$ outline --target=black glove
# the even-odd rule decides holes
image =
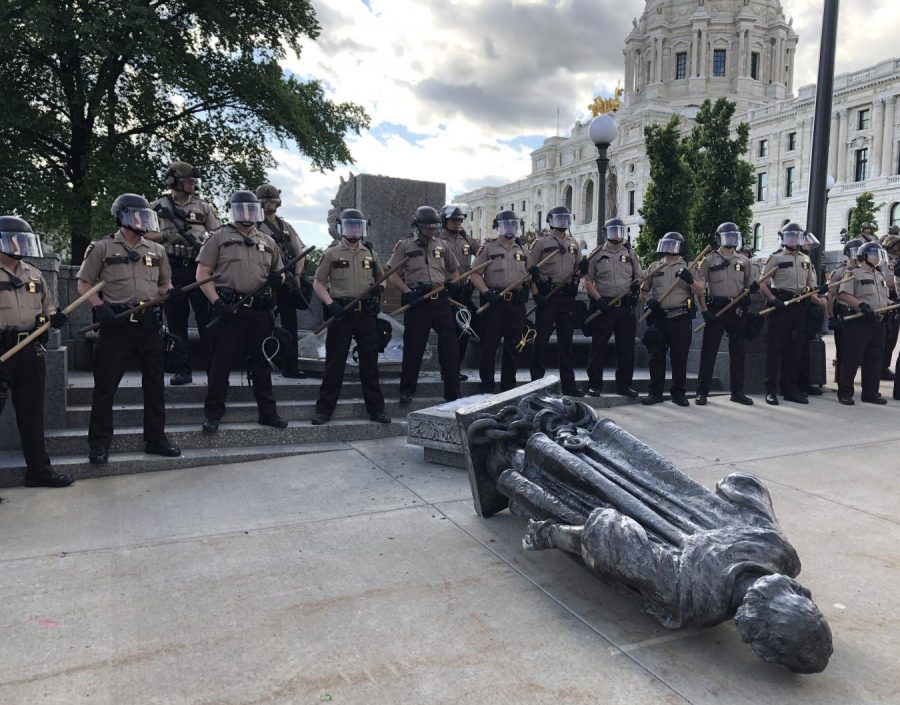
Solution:
[[[266,280],[267,285],[275,289],[277,289],[281,287],[283,283],[283,279],[281,274],[274,272],[272,272],[267,275]]]
[[[759,281],[754,281],[749,285],[749,290],[750,294],[754,294],[758,292],[760,290],[760,286],[758,282]]]
[[[598,299],[592,301],[592,306],[603,315],[609,310],[609,300],[603,296]]]
[[[769,307],[773,307],[776,309],[785,309],[785,302],[777,298],[773,298],[768,301]]]
[[[231,315],[231,308],[223,299],[219,298],[212,305],[212,312],[213,318],[217,318],[224,319]]]
[[[900,260],[898,260],[893,271],[894,275],[898,277],[900,277]]]
[[[533,298],[536,305],[540,307],[546,302],[546,296],[538,291],[537,293],[533,294]]]
[[[115,319],[116,313],[108,303],[104,302],[99,305],[93,307],[94,319],[99,323],[109,322]]]
[[[818,288],[817,293],[818,295],[823,296],[829,293],[829,289],[828,285],[824,284]]]
[[[343,307],[333,301],[327,305],[328,314],[333,317],[339,319],[343,317],[346,313]]]
[[[860,302],[859,307],[860,311],[864,314],[864,318],[866,322],[871,322],[875,320],[876,316],[875,312],[869,304],[865,302]]]
[[[530,267],[528,271],[531,276],[532,281],[536,283],[536,284],[540,282],[541,275],[541,271],[539,267],[535,265],[535,266]]]
[[[833,331],[836,331],[842,329],[844,324],[843,319],[839,316],[833,316],[828,318],[828,328]]]
[[[635,297],[639,296],[640,292],[640,283],[637,281],[633,281],[629,288],[629,292],[631,296]]]
[[[403,293],[401,295],[401,304],[405,306],[413,304],[419,301],[422,297],[418,292],[414,291]]]
[[[694,283],[694,278],[688,268],[684,268],[678,273],[678,277],[683,281],[689,285]]]
[[[488,303],[492,305],[496,305],[500,304],[502,300],[498,292],[493,290],[489,290],[482,294],[481,298],[483,302]]]
[[[654,298],[650,298],[646,303],[647,307],[654,313],[658,313],[661,308],[660,302]]]
[[[65,313],[60,310],[50,315],[49,318],[51,328],[59,330],[67,323],[68,317]]]
[[[578,268],[579,272],[582,276],[587,274],[589,267],[589,263],[587,259],[582,259],[578,264]]]
[[[709,309],[702,311],[702,316],[704,320],[707,325],[712,325],[716,319],[716,317]]]
[[[187,296],[181,287],[174,287],[168,291],[168,300],[174,302],[182,300]]]

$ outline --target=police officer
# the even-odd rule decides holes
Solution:
[[[643,274],[636,252],[624,244],[627,226],[620,219],[614,218],[605,223],[605,241],[599,252],[591,259],[585,279],[585,287],[591,299],[590,311],[599,311],[600,315],[592,321],[592,339],[588,362],[589,395],[598,396],[602,393],[604,356],[609,339],[614,333],[616,344],[616,393],[628,397],[638,397],[638,392],[632,388],[634,365],[634,341],[636,330],[636,320],[634,309],[640,289],[638,280]],[[615,306],[610,306],[610,301],[626,294]]]
[[[877,241],[862,244],[857,253],[858,266],[852,270],[853,278],[840,285],[838,299],[863,313],[863,318],[845,323],[844,351],[842,356],[837,398],[841,404],[853,405],[854,379],[859,368],[862,367],[862,389],[860,398],[862,402],[882,405],[888,402],[879,394],[879,384],[884,341],[884,326],[880,316],[875,310],[889,305],[888,289],[885,277],[879,269],[887,264],[887,254]]]
[[[454,254],[462,271],[468,271],[471,267],[473,258],[478,248],[478,243],[469,237],[462,226],[466,216],[466,212],[462,206],[455,204],[443,206],[441,211],[442,231],[442,237]],[[474,286],[471,282],[461,282],[448,287],[449,297],[471,309]],[[459,320],[454,317],[456,321],[460,366],[465,363],[465,355],[470,335],[461,326]],[[465,381],[469,377],[461,373],[459,381]]]
[[[763,275],[774,272],[770,279],[760,284],[760,289],[767,301],[768,306],[774,306],[777,310],[770,314],[767,347],[765,384],[766,390],[766,404],[779,405],[777,394],[780,376],[782,392],[785,400],[807,405],[809,397],[798,388],[799,367],[802,359],[802,348],[806,343],[806,309],[802,306],[794,305],[785,307],[785,302],[817,286],[810,258],[801,251],[800,247],[805,237],[805,230],[796,223],[787,223],[780,232],[782,248],[767,259],[763,269]]]
[[[42,257],[42,252],[39,240],[27,222],[17,217],[5,215],[0,217],[0,355],[8,351],[33,330],[48,320],[53,328],[62,328],[68,317],[62,312],[57,310],[41,271],[21,259],[25,257]],[[31,487],[65,487],[74,482],[70,475],[53,472],[47,452],[44,437],[44,405],[45,371],[44,349],[39,340],[35,340],[4,363],[0,363],[0,394],[9,395],[14,408],[26,464],[25,485]]]
[[[197,196],[200,180],[199,171],[187,162],[174,161],[164,174],[164,183],[172,190],[152,203],[152,208],[156,211],[160,225],[159,232],[150,232],[146,238],[163,244],[171,266],[173,286],[182,287],[195,281],[197,255],[208,234],[220,227],[221,223],[212,206]],[[209,319],[209,304],[200,290],[194,289],[185,296],[165,303],[165,316],[168,329],[179,341],[175,373],[169,382],[174,386],[192,383],[192,372],[188,358],[188,319],[192,307],[201,341],[207,355],[211,354],[210,342],[205,330]]]
[[[850,314],[851,308],[837,298],[839,292],[830,287],[826,296],[826,305],[828,317],[828,327],[833,331],[835,347],[834,374],[834,381],[839,382],[841,360],[843,353],[844,328],[843,317]],[[855,238],[845,243],[843,254],[846,260],[837,266],[828,276],[828,283],[840,281],[846,273],[858,266],[856,256],[859,249],[865,242],[860,238]]]
[[[330,419],[339,398],[348,354],[353,339],[356,338],[360,377],[365,405],[370,419],[380,423],[391,423],[385,412],[385,404],[379,381],[377,320],[380,309],[380,295],[385,288],[380,285],[370,295],[358,302],[350,311],[345,313],[344,307],[373,286],[375,279],[382,275],[382,267],[376,253],[361,244],[366,235],[367,221],[363,213],[356,209],[344,209],[339,216],[338,229],[341,239],[326,250],[316,271],[313,286],[315,292],[326,308],[326,317],[336,317],[327,330],[325,368],[312,425],[322,425]]]
[[[400,404],[409,404],[415,392],[420,369],[430,330],[434,329],[438,336],[438,353],[445,400],[452,401],[460,397],[459,356],[455,321],[446,289],[433,297],[425,297],[428,292],[443,284],[453,276],[462,272],[453,251],[439,236],[442,227],[440,215],[434,207],[422,206],[415,211],[412,235],[396,243],[388,264],[393,268],[406,256],[410,259],[390,276],[390,282],[402,291],[401,299],[402,305],[413,304],[405,313],[402,365],[399,398]]]
[[[883,237],[881,243],[888,256],[888,263],[884,273],[887,281],[891,303],[897,303],[900,299],[895,285],[893,272],[900,260],[900,226],[891,225],[887,234]],[[884,316],[883,321],[885,328],[885,342],[881,376],[881,380],[893,381],[895,376],[892,370],[893,352],[900,336],[900,323],[895,312],[890,312]]]
[[[480,294],[481,305],[490,304],[481,314],[480,389],[481,393],[495,393],[495,379],[496,354],[502,338],[503,346],[501,360],[501,392],[513,389],[516,385],[516,347],[526,328],[525,304],[530,294],[530,286],[527,278],[515,289],[501,295],[503,291],[528,274],[528,254],[523,245],[517,238],[519,220],[512,210],[502,210],[493,220],[492,227],[498,231],[498,237],[479,248],[473,266],[478,266],[486,262],[491,263],[484,271],[471,274],[471,281]]]
[[[558,364],[562,393],[570,396],[583,397],[585,392],[577,386],[575,381],[573,339],[575,323],[575,302],[579,285],[578,276],[588,273],[588,263],[582,256],[578,243],[568,231],[574,221],[571,212],[564,206],[556,206],[548,211],[546,219],[550,227],[550,233],[536,239],[529,250],[529,268],[532,278],[532,291],[536,305],[535,324],[536,334],[531,358],[530,371],[532,381],[542,378],[546,372],[549,340],[555,328],[557,337]],[[558,251],[557,255],[543,265],[537,265],[553,251]],[[560,283],[564,285],[550,297],[551,291]]]
[[[641,400],[645,406],[663,402],[667,352],[670,360],[672,373],[671,398],[674,403],[684,407],[689,405],[686,395],[687,358],[692,336],[691,322],[692,292],[693,276],[689,270],[685,258],[686,244],[682,234],[673,231],[667,233],[659,240],[656,251],[662,258],[652,269],[652,275],[641,285],[642,297],[651,313],[647,323],[650,327],[644,338],[649,354],[650,387],[648,395]],[[676,288],[663,300],[659,300],[674,282]]]
[[[304,281],[303,274],[305,258],[297,262],[291,275],[285,277],[285,286],[278,288],[276,296],[276,304],[281,325],[290,336],[290,347],[283,353],[286,361],[281,373],[284,378],[305,378],[306,374],[298,369],[298,324],[297,311],[309,308],[309,297],[303,290]],[[260,231],[270,236],[279,247],[283,261],[288,261],[302,252],[305,246],[291,225],[275,213],[281,205],[281,191],[271,184],[258,186],[255,193],[262,206],[264,218],[259,227]]]
[[[274,290],[282,284],[282,275],[277,272],[283,266],[280,252],[273,239],[256,229],[263,219],[262,208],[253,191],[239,190],[232,194],[228,202],[232,223],[220,227],[205,243],[197,259],[197,280],[206,279],[214,273],[222,275],[217,281],[204,284],[201,288],[211,303],[213,316],[220,319],[217,327],[205,406],[204,433],[216,433],[225,411],[230,371],[246,360],[258,409],[258,424],[283,430],[288,423],[279,417],[272,391],[271,372],[262,353],[263,342],[273,333]],[[261,293],[253,296],[232,313],[229,306],[265,284],[269,286]]]
[[[723,334],[727,332],[729,343],[731,401],[751,406],[753,402],[744,392],[746,314],[749,307],[749,295],[718,318],[717,314],[743,292],[755,293],[759,288],[752,266],[747,258],[735,251],[741,240],[741,231],[734,222],[725,222],[718,227],[716,235],[719,250],[703,259],[698,269],[698,276],[693,285],[706,326],[703,334],[696,404],[705,406],[710,389],[716,358]]]
[[[169,443],[164,433],[165,419],[164,378],[163,369],[164,339],[160,334],[161,316],[158,308],[149,308],[125,318],[115,319],[116,315],[143,302],[166,294],[171,286],[171,271],[164,247],[143,237],[148,233],[157,232],[159,227],[156,213],[142,196],[126,192],[112,203],[111,213],[119,229],[114,233],[88,246],[78,274],[77,291],[83,295],[100,280],[106,283],[101,295],[94,294],[90,299],[96,321],[101,324],[94,352],[94,386],[89,427],[89,461],[94,464],[106,464],[113,435],[113,405],[116,391],[129,363],[136,357],[141,365],[144,410],[143,421],[145,449],[148,454],[177,457],[181,452]],[[177,299],[184,298],[179,287],[169,295]]]
[[[861,233],[860,231],[859,237],[863,239],[865,242],[869,242],[876,241],[877,239],[874,233],[875,231],[875,227],[873,223],[867,222],[863,222],[860,227]]]
[[[824,393],[822,388],[811,384],[810,379],[811,358],[810,351],[810,342],[821,338],[821,329],[826,320],[827,299],[811,299],[802,303],[805,313],[805,324],[801,329],[801,336],[805,339],[800,349],[800,361],[797,372],[797,388],[800,392],[809,396],[820,396]],[[799,251],[809,256],[811,251],[819,246],[819,241],[813,233],[806,232]],[[818,274],[813,263],[812,268],[814,281],[818,282]],[[783,381],[787,376],[782,370],[782,395],[784,392]],[[821,293],[826,296],[828,291],[827,287],[822,287]],[[783,366],[788,363],[784,358]],[[826,306],[821,305],[825,302]]]

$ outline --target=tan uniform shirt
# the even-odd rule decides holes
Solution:
[[[677,276],[688,265],[682,258],[670,264],[663,259],[654,265],[651,270],[653,274],[641,287],[643,292],[648,292],[651,298],[658,300],[672,284],[676,283],[675,287],[661,304],[662,309],[667,310],[684,306],[691,298],[691,287]]]
[[[151,206],[157,213],[162,237],[161,241],[168,255],[191,259],[197,257],[197,251],[180,235],[180,230],[189,230],[200,242],[204,242],[208,233],[212,233],[223,225],[209,204],[192,193],[186,205],[178,205],[170,194],[166,194],[154,201]],[[167,209],[175,218],[165,217],[160,211]]]
[[[536,239],[529,251],[529,267],[537,265],[554,250],[559,250],[561,244],[563,250],[548,262],[541,266],[541,278],[555,285],[570,279],[577,273],[577,265],[582,257],[579,246],[575,239],[568,235],[561,240],[551,234]]]
[[[888,287],[884,276],[878,268],[873,269],[867,265],[863,265],[850,270],[853,275],[852,279],[842,284],[839,288],[840,293],[847,293],[870,305],[874,309],[882,308],[890,304]]]
[[[727,257],[717,251],[704,258],[696,272],[699,279],[706,283],[707,297],[728,298],[735,298],[751,285],[754,280],[755,272],[753,266],[745,256],[737,253]]]
[[[165,250],[161,244],[142,238],[133,249],[127,242],[120,231],[89,245],[78,273],[78,279],[93,285],[100,281],[106,282],[101,296],[105,302],[110,304],[133,305],[159,297],[159,288],[167,289],[171,282],[171,269]]]
[[[593,283],[601,297],[614,298],[628,291],[633,281],[640,278],[643,274],[638,258],[635,252],[621,244],[614,247],[607,241],[590,261],[587,276],[587,280]]]
[[[382,267],[376,253],[359,244],[354,247],[343,237],[339,242],[326,249],[315,274],[315,279],[326,284],[332,298],[354,298],[363,293],[373,285],[376,278],[382,274]]]
[[[792,252],[782,248],[767,259],[763,269],[764,276],[773,270],[778,270],[765,282],[770,289],[780,289],[796,294],[802,293],[804,289],[808,289],[816,286],[815,273],[809,257],[801,252]]]
[[[54,307],[52,297],[48,291],[46,282],[41,272],[31,265],[20,260],[14,270],[0,267],[0,331],[9,327],[22,331],[30,331],[36,327],[36,317],[40,314],[48,314]],[[13,276],[23,283],[18,289],[12,285]]]
[[[222,277],[215,282],[216,287],[229,288],[242,295],[250,293],[261,285],[269,274],[282,268],[282,260],[277,245],[269,236],[262,233],[254,227],[246,238],[233,225],[227,224],[218,229],[203,246],[197,260]]]
[[[274,223],[266,219],[258,226],[260,231],[270,236],[280,249],[283,260],[287,261],[300,254],[304,248],[304,244],[292,226],[288,222],[281,218],[276,216]]]
[[[454,253],[444,240],[437,238],[427,239],[414,236],[397,241],[388,264],[392,269],[405,256],[410,258],[398,271],[409,288],[422,283],[432,289],[443,284],[458,273],[463,273],[458,262]]]
[[[468,271],[472,266],[472,261],[479,248],[478,243],[472,238],[464,237],[460,235],[449,235],[448,231],[444,231],[442,238],[453,252],[462,271]]]
[[[500,237],[481,246],[478,251],[472,266],[476,267],[488,261],[492,263],[480,272],[488,288],[502,290],[510,286],[527,274],[528,268],[528,254],[524,247],[513,239],[508,247],[504,245]],[[522,286],[529,286],[527,278]]]

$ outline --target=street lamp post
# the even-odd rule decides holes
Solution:
[[[603,240],[603,229],[606,218],[606,175],[609,163],[607,152],[610,145],[616,138],[617,130],[615,119],[610,114],[602,114],[593,118],[589,127],[589,135],[591,140],[595,145],[598,151],[597,163],[598,167],[598,198],[597,245],[601,244]]]

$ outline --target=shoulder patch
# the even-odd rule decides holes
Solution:
[[[476,252],[476,256],[478,256],[484,251],[485,247],[483,244],[479,246]]]
[[[91,242],[87,247],[84,253],[84,254],[83,258],[87,258],[88,256],[94,248],[95,247],[95,243]]]
[[[392,249],[392,253],[396,251],[400,246],[402,242],[402,240],[398,240]]]

